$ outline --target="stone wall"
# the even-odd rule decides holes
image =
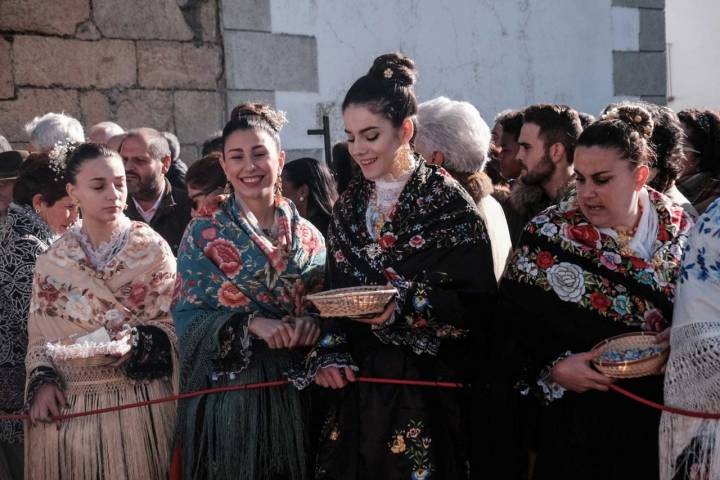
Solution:
[[[113,120],[125,128],[147,126],[176,133],[183,145],[182,157],[190,163],[197,158],[200,145],[207,136],[222,126],[225,115],[225,85],[222,38],[219,28],[219,0],[0,0],[0,131],[14,146],[25,147],[28,139],[22,126],[35,116],[51,111],[63,111],[78,118],[86,128],[100,121]]]

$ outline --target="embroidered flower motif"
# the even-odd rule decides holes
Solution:
[[[553,290],[561,300],[576,303],[580,301],[585,292],[585,286],[583,274],[583,269],[577,265],[565,262],[561,262],[547,270],[547,280]]]
[[[602,293],[598,292],[593,292],[590,297],[590,302],[592,307],[602,312],[607,312],[612,305],[612,300],[606,295]]]
[[[562,233],[567,239],[576,243],[596,249],[600,249],[600,235],[598,230],[593,226],[588,224],[574,225],[565,224]]]
[[[341,250],[337,250],[334,254],[334,256],[336,263],[341,263],[346,261],[346,259],[342,251]]]
[[[519,256],[516,263],[518,269],[523,272],[528,274],[534,277],[537,276],[538,272],[537,265],[528,259],[528,257],[523,256]]]
[[[307,255],[312,256],[316,254],[320,247],[321,243],[313,229],[303,222],[298,225],[296,232],[300,239],[302,249]]]
[[[220,238],[211,242],[205,247],[204,252],[218,267],[222,272],[230,278],[234,278],[240,271],[242,266],[240,253],[232,242],[222,238]]]
[[[415,427],[414,428],[410,428],[407,432],[406,436],[409,438],[415,438],[419,436],[421,432],[421,431],[419,428]]]
[[[332,441],[337,441],[339,438],[340,434],[339,430],[337,430],[336,428],[332,430],[329,435],[329,439]]]
[[[544,223],[541,229],[540,228],[540,233],[548,237],[552,237],[558,234],[558,227],[553,223]]]
[[[614,271],[618,269],[618,265],[622,263],[622,257],[616,253],[612,252],[602,251],[599,257],[600,263],[609,269]]]
[[[636,275],[636,277],[638,282],[645,285],[652,285],[654,281],[654,274],[652,270],[644,270],[640,272]]]
[[[135,306],[139,306],[144,304],[146,296],[149,290],[148,286],[140,283],[136,283],[131,286],[130,292],[128,296],[129,301]]]
[[[538,253],[536,257],[536,262],[539,267],[543,269],[547,269],[553,266],[555,262],[553,256],[550,252],[546,251],[541,251],[543,252]]]
[[[369,258],[374,259],[378,257],[381,253],[381,249],[379,245],[380,244],[374,243],[367,245],[365,249],[367,254]]]
[[[404,453],[405,457],[411,461],[412,468],[410,472],[411,479],[429,479],[434,469],[431,459],[430,449],[431,445],[431,438],[427,436],[420,437],[423,432],[424,426],[422,421],[410,420],[407,426],[403,429],[396,429],[393,434],[392,440],[389,444],[391,452],[395,454],[399,454]]]
[[[378,242],[381,248],[386,250],[392,248],[398,238],[391,232],[387,232],[381,236]]]
[[[383,74],[386,79],[388,79],[392,78],[393,74],[393,70],[389,67],[384,70]]]
[[[541,225],[546,223],[550,220],[549,216],[545,215],[538,215],[531,220],[533,224]]]
[[[395,454],[397,454],[404,453],[406,449],[405,438],[401,435],[397,435],[392,443],[391,448],[391,452]]]
[[[213,227],[206,227],[208,228],[204,228],[201,232],[201,236],[204,240],[211,241],[216,239],[217,237],[217,228]]]
[[[220,304],[229,308],[236,308],[248,305],[250,301],[247,296],[242,293],[234,284],[228,281],[225,281],[218,291],[218,299]]]
[[[411,475],[412,480],[423,480],[429,478],[430,472],[430,471],[421,467],[413,471]]]
[[[630,313],[630,309],[631,305],[629,299],[626,295],[618,295],[613,298],[613,305],[612,307],[614,311],[621,315],[625,315]]]
[[[409,241],[410,246],[417,249],[421,248],[425,243],[425,241],[422,236],[418,235],[414,235]]]
[[[37,295],[51,305],[58,299],[60,295],[60,291],[48,281],[40,280],[39,284],[40,289]]]

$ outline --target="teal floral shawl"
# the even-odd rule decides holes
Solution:
[[[253,313],[269,318],[306,315],[305,295],[322,289],[325,258],[325,240],[310,222],[300,217],[294,205],[281,198],[276,199],[275,227],[277,239],[271,240],[254,227],[232,197],[221,197],[216,204],[209,207],[201,217],[193,219],[187,228],[178,253],[178,278],[172,311],[177,331],[181,362],[180,379],[181,391],[185,392],[234,383],[250,383],[278,379],[301,358],[301,353],[285,349],[269,350],[263,341],[252,337],[248,330],[248,316]],[[295,479],[306,479],[306,445],[304,428],[299,418],[303,408],[297,392],[282,388],[262,393],[234,392],[192,399],[179,403],[178,430],[183,447],[183,473],[185,478],[212,476],[255,479],[273,478],[273,472]],[[225,376],[218,385],[218,371]],[[205,472],[196,471],[198,465],[204,465]]]

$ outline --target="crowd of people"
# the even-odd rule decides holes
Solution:
[[[384,54],[350,86],[341,107],[347,140],[334,146],[329,164],[310,157],[287,162],[281,141],[285,115],[264,103],[235,106],[223,130],[210,137],[188,169],[176,135],[139,125],[127,131],[110,121],[87,128],[67,115],[52,112],[28,122],[29,151],[16,150],[0,139],[0,414],[28,414],[29,421],[0,420],[0,477],[12,479],[231,479],[265,480],[346,479],[619,479],[708,480],[720,477],[720,422],[659,412],[609,391],[614,382],[649,400],[703,413],[720,411],[720,201],[720,116],[711,110],[681,110],[636,101],[609,104],[596,118],[565,105],[538,104],[499,113],[491,129],[472,104],[443,97],[417,102],[415,62],[403,54]],[[657,343],[670,342],[670,358],[662,373],[618,382],[592,367],[602,350],[592,348],[609,337],[637,331],[654,332]],[[398,292],[381,314],[369,318],[323,318],[306,296],[326,289],[391,284]],[[128,409],[113,407],[212,388],[269,382],[288,379],[289,385],[210,394]],[[360,381],[360,377],[458,383],[462,389]],[[113,411],[64,421],[56,417],[103,408]]]

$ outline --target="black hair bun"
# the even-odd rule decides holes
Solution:
[[[643,138],[649,140],[652,135],[654,127],[654,123],[650,112],[642,106],[631,104],[627,104],[609,109],[601,118],[603,120],[611,119],[622,121],[639,134]]]
[[[367,75],[395,84],[406,87],[412,86],[415,82],[417,74],[414,61],[409,57],[400,53],[390,53],[379,56],[375,59]]]

